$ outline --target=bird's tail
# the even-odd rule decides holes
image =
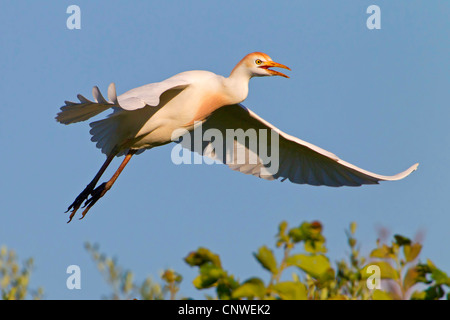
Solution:
[[[109,155],[117,145],[119,138],[119,134],[118,136],[120,121],[120,117],[114,116],[110,116],[104,119],[90,123],[91,128],[90,132],[92,136],[91,141],[96,143],[96,147],[100,149],[104,154]]]
[[[109,101],[105,100],[97,86],[94,87],[92,93],[95,101],[90,101],[80,94],[77,95],[80,102],[65,101],[65,105],[61,107],[61,112],[59,112],[55,118],[57,121],[63,124],[69,124],[87,120],[114,106],[119,106],[116,93],[115,84],[111,83],[108,89],[108,97]]]

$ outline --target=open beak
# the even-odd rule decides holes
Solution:
[[[258,68],[262,68],[265,69],[273,76],[281,76],[287,78],[289,78],[289,76],[277,71],[269,69],[270,68],[274,67],[281,68],[289,70],[291,70],[290,68],[282,64],[272,61],[266,61]]]

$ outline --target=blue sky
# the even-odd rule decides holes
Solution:
[[[450,271],[448,248],[450,159],[449,138],[450,6],[449,1],[278,1],[274,3],[255,1],[75,1],[3,1],[0,12],[0,95],[1,205],[0,242],[17,251],[20,258],[34,257],[36,267],[32,276],[31,287],[44,286],[47,299],[97,299],[110,292],[83,246],[84,242],[99,243],[101,251],[118,258],[119,264],[135,272],[137,281],[149,275],[156,279],[163,268],[173,268],[184,276],[180,294],[200,298],[204,293],[193,290],[191,282],[197,273],[181,259],[202,245],[220,254],[224,267],[242,280],[254,275],[269,277],[251,256],[262,244],[273,246],[278,223],[285,219],[293,226],[305,221],[319,220],[324,224],[330,256],[336,260],[348,253],[344,231],[352,220],[358,222],[357,236],[364,254],[374,246],[380,226],[412,238],[419,232],[425,233],[422,259],[428,258],[445,271]],[[174,165],[170,159],[171,145],[144,152],[132,160],[110,192],[96,204],[85,219],[66,224],[68,216],[63,212],[96,173],[105,159],[90,140],[88,122],[67,126],[56,123],[54,117],[65,100],[74,100],[79,92],[89,98],[94,84],[104,92],[110,82],[115,82],[119,94],[138,86],[163,80],[179,72],[196,69],[209,70],[226,76],[243,56],[252,51],[264,51],[276,61],[291,66],[290,78],[259,78],[251,80],[249,96],[243,104],[284,131],[332,152],[349,162],[373,172],[389,175],[402,171],[418,161],[419,170],[401,181],[357,188],[325,188],[266,181],[234,172],[222,165]],[[82,272],[82,290],[66,289],[66,267],[79,264]],[[366,28],[367,7],[373,3],[381,7],[381,31]],[[81,7],[81,30],[66,29],[67,7],[73,3]],[[117,159],[103,178],[108,178],[119,164]]]

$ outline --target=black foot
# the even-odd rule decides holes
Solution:
[[[65,213],[70,212],[68,211],[72,210],[69,218],[68,224],[72,219],[75,214],[80,207],[82,203],[86,200],[93,191],[95,185],[93,185],[89,184],[77,197],[74,202],[70,205]]]
[[[102,197],[103,197],[110,188],[106,182],[104,183],[103,183],[94,190],[91,193],[92,197],[87,200],[86,201],[83,207],[84,208],[85,208],[80,219],[80,220],[83,219],[92,206]]]

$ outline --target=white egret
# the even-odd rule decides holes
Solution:
[[[108,87],[108,102],[102,95],[97,87],[92,88],[95,101],[91,101],[78,94],[79,103],[67,101],[56,117],[57,121],[63,124],[69,124],[87,120],[111,108],[112,112],[107,118],[90,123],[92,139],[107,157],[104,163],[94,178],[69,207],[66,212],[71,210],[69,223],[84,201],[83,218],[89,210],[112,186],[133,155],[152,148],[172,142],[174,131],[182,129],[192,133],[200,122],[203,131],[212,128],[224,133],[228,129],[263,129],[276,131],[279,136],[279,166],[277,172],[269,174],[264,170],[265,165],[261,160],[254,163],[227,163],[228,159],[221,159],[234,170],[271,180],[280,178],[301,184],[336,186],[359,186],[365,184],[376,184],[380,181],[397,180],[404,178],[417,168],[418,164],[412,166],[404,172],[391,176],[378,175],[359,168],[316,146],[284,133],[239,103],[247,98],[249,81],[252,77],[269,76],[289,77],[270,68],[275,67],[291,70],[284,65],[274,62],[267,54],[256,52],[246,55],[235,67],[228,78],[206,71],[191,71],[183,72],[161,82],[148,84],[131,90],[117,97],[114,83]],[[125,155],[125,158],[110,180],[97,186],[98,181],[115,156]],[[195,151],[205,154],[204,144],[201,149]],[[249,146],[239,146],[245,151]],[[259,150],[246,150],[257,153]],[[210,151],[208,156],[215,156]]]

